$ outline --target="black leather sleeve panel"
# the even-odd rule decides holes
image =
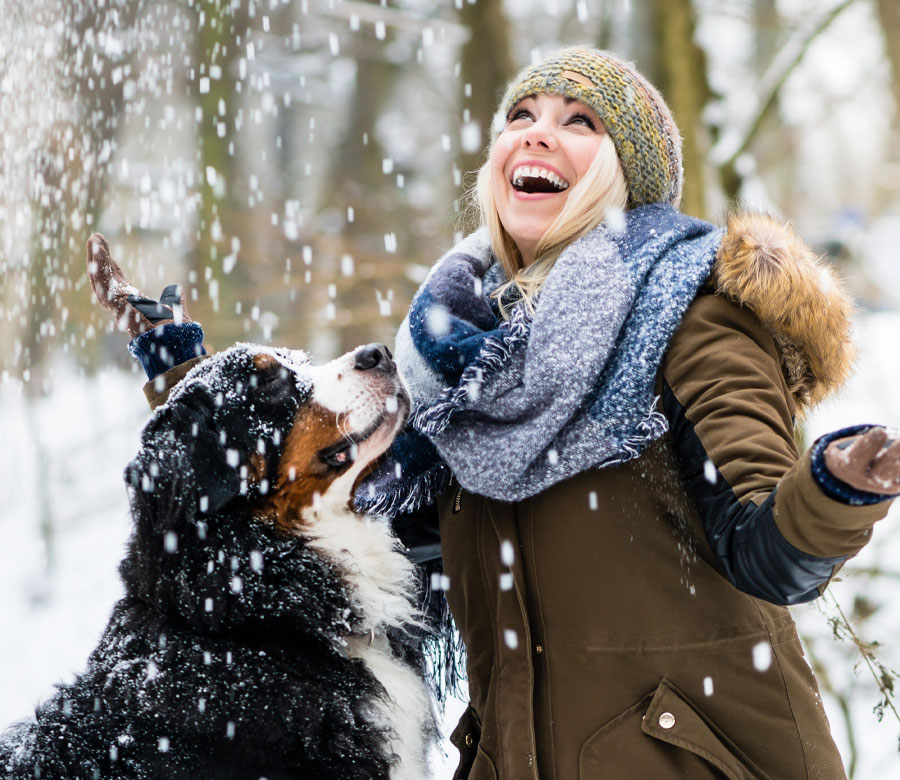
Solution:
[[[796,604],[812,600],[819,595],[819,587],[828,581],[835,566],[843,563],[846,557],[820,558],[800,551],[786,541],[776,526],[773,514],[776,491],[772,491],[766,500],[757,506],[752,500],[742,504],[731,487],[708,456],[683,408],[668,383],[663,383],[663,406],[670,425],[672,441],[680,464],[688,493],[694,501],[702,519],[707,538],[720,569],[734,586],[751,595],[779,605]]]

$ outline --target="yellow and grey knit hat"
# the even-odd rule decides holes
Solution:
[[[576,47],[562,50],[535,65],[524,68],[508,87],[500,105],[504,117],[521,100],[531,95],[550,94],[570,97],[590,107],[603,122],[612,139],[622,166],[629,193],[628,207],[657,202],[668,202],[677,207],[681,200],[682,180],[681,138],[670,110],[657,90],[631,64],[605,51]]]

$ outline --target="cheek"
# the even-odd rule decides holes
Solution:
[[[509,160],[513,146],[513,140],[505,135],[501,135],[497,139],[491,149],[489,159],[493,187],[495,196],[497,192],[505,189],[508,185],[505,169],[506,164]]]
[[[591,138],[577,144],[573,144],[569,153],[569,157],[576,175],[579,180],[584,177],[590,167],[600,148],[600,139]]]

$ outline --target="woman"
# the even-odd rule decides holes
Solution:
[[[581,778],[841,778],[844,771],[786,605],[816,598],[842,564],[860,549],[900,488],[900,448],[882,428],[864,426],[827,435],[801,456],[795,448],[793,421],[845,379],[851,359],[847,299],[798,238],[766,217],[734,216],[725,232],[676,212],[681,192],[680,138],[660,94],[630,65],[603,51],[566,49],[519,74],[501,101],[506,123],[494,138],[476,190],[485,226],[441,258],[420,290],[397,338],[397,360],[411,388],[417,412],[381,470],[359,489],[359,504],[394,515],[397,530],[421,562],[436,551],[429,505],[436,504],[446,597],[467,648],[470,706],[452,737],[462,757],[455,777],[558,780]],[[175,310],[124,293],[115,265],[104,254],[92,278],[99,298],[132,327],[133,347],[150,373],[193,356],[200,339],[183,325],[161,327]],[[157,400],[185,371],[182,363],[147,387]]]

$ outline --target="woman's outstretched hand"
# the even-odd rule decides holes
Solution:
[[[835,440],[826,447],[824,456],[826,465],[831,474],[857,490],[887,495],[900,494],[900,438],[891,438],[884,427],[876,426],[863,434]]]
[[[90,283],[99,303],[113,314],[119,327],[129,332],[132,338],[162,325],[173,323],[192,322],[186,311],[183,288],[177,285],[169,285],[163,291],[158,301],[145,297],[127,279],[119,266],[111,257],[108,242],[102,234],[96,232],[87,241],[87,270]]]

